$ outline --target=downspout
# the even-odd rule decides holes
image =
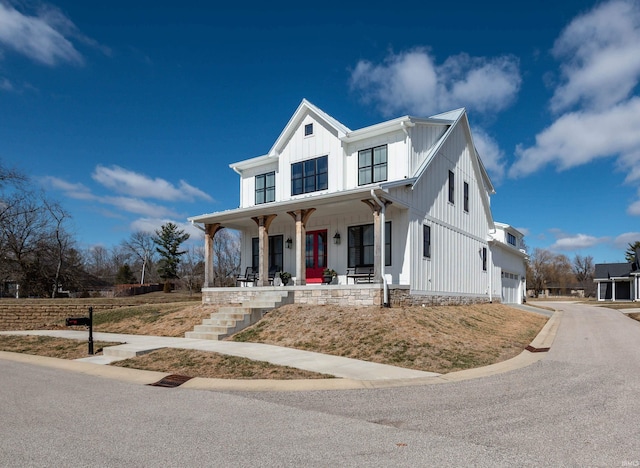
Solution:
[[[374,189],[371,189],[371,196],[381,208],[380,219],[380,245],[381,243],[380,268],[381,276],[383,283],[383,303],[384,307],[390,307],[388,296],[388,287],[386,279],[385,270],[386,259],[385,258],[385,215],[386,205],[379,199],[375,193]]]
[[[494,224],[493,230],[492,228],[489,231],[490,236],[487,242],[488,255],[488,269],[489,273],[488,277],[489,287],[489,300],[491,304],[493,302],[492,298],[493,280],[493,262],[492,257],[491,242],[496,240],[490,235],[496,233],[497,231]]]

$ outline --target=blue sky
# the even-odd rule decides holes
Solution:
[[[238,207],[238,176],[228,167],[230,163],[266,154],[304,97],[353,130],[401,115],[426,116],[466,106],[478,148],[498,192],[492,199],[493,218],[521,229],[531,250],[538,247],[569,255],[592,255],[597,263],[623,261],[627,243],[640,239],[640,6],[638,1],[430,2],[395,5],[386,2],[238,4],[221,7],[185,0],[180,3],[114,0],[107,2],[0,0],[0,162],[29,174],[35,184],[60,201],[73,217],[73,229],[81,247],[117,245],[135,230],[152,230],[169,220],[186,226],[186,217]]]

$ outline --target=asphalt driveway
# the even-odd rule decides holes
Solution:
[[[0,412],[1,466],[244,466],[640,466],[639,427],[640,404],[636,395],[640,389],[640,324],[613,310],[558,302],[563,314],[555,341],[542,360],[513,371],[470,380],[402,387],[350,390],[278,392],[209,391],[183,388],[163,389],[28,364],[1,360]]]

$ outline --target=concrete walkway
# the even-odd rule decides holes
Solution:
[[[273,364],[291,367],[353,380],[388,380],[433,377],[440,374],[409,369],[336,356],[264,344],[165,337],[94,332],[94,341],[122,342],[126,344],[104,348],[102,356],[92,356],[80,359],[78,361],[99,364],[108,364],[115,361],[141,355],[161,348],[174,348],[206,351],[247,358],[258,361],[265,361]],[[0,334],[17,335],[34,335],[83,340],[88,340],[88,332],[68,330],[33,330],[29,331],[18,331],[0,332]]]

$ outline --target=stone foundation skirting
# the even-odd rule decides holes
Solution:
[[[202,288],[202,298],[203,304],[219,305],[240,304],[253,301],[264,291],[288,291],[293,294],[293,303],[315,305],[370,306],[382,306],[384,300],[382,287],[378,284],[363,284],[359,285],[317,285],[295,286],[261,287],[240,287]],[[464,305],[490,302],[488,296],[460,295],[434,294],[427,292],[410,291],[409,286],[396,286],[389,286],[388,298],[391,306],[416,306]]]
[[[389,289],[389,301],[392,307],[395,306],[434,306],[457,305],[466,305],[487,303],[491,302],[487,295],[450,295],[442,293],[432,293],[424,291],[410,291],[409,286],[391,286]],[[492,302],[500,302],[499,299],[495,300]]]

